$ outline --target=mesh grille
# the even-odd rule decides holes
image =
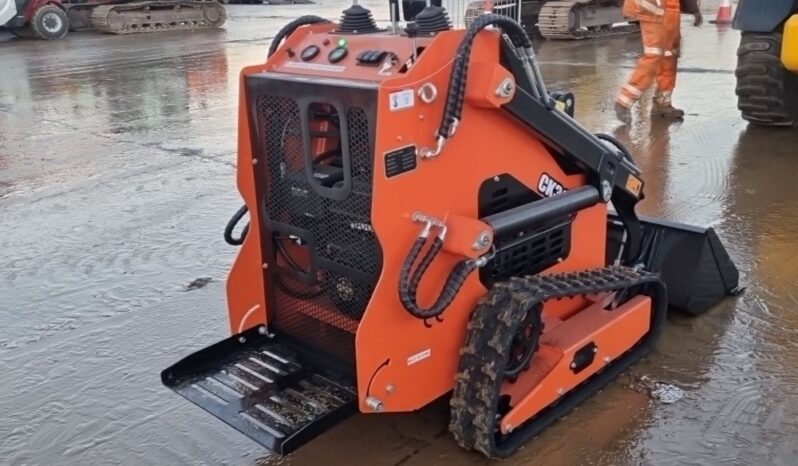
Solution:
[[[527,232],[526,237],[521,240],[509,240],[505,246],[500,242],[496,245],[499,250],[489,264],[480,271],[483,282],[491,283],[517,276],[534,275],[552,266],[567,257],[570,252],[571,223],[570,219],[564,219],[542,227],[536,232]]]
[[[274,249],[278,266],[269,268],[273,285],[270,325],[299,339],[347,360],[354,360],[354,334],[374,289],[381,267],[381,252],[370,223],[373,161],[368,118],[364,110],[352,107],[343,112],[340,119],[347,129],[339,134],[348,134],[348,140],[339,142],[346,145],[350,159],[351,188],[344,200],[335,200],[316,192],[307,177],[300,110],[296,102],[288,97],[260,96],[256,102],[264,155],[268,162],[269,187],[265,206],[277,236]],[[302,231],[297,235],[307,242],[304,248],[314,247],[311,255],[291,257],[291,251],[279,244],[294,228]],[[301,270],[308,270],[308,257],[315,257],[315,274],[303,280],[292,270],[292,263],[301,263]],[[333,189],[344,189],[344,181],[340,181]]]

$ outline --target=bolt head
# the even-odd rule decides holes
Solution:
[[[601,185],[602,189],[602,197],[605,202],[607,202],[611,199],[612,195],[612,187],[608,181],[604,180]]]
[[[572,369],[576,368],[576,364],[577,363],[573,362],[570,364],[570,368]]]
[[[511,97],[514,92],[515,88],[515,84],[512,78],[507,78],[502,81],[496,90],[495,93],[496,96],[502,98],[507,98]]]
[[[257,158],[253,158],[252,160],[252,164],[255,165],[258,163],[258,159]]]
[[[238,339],[239,343],[243,344],[246,343],[246,338],[244,336],[240,336]]]
[[[561,396],[565,394],[566,392],[564,388],[559,388],[558,393]]]
[[[386,392],[389,394],[393,394],[395,391],[396,387],[392,384],[388,384],[386,387]]]
[[[478,250],[486,248],[491,244],[492,239],[491,235],[489,231],[484,231],[479,234],[473,245],[473,249]]]
[[[260,326],[258,329],[258,333],[261,335],[266,335],[267,333],[267,328],[264,326]]]

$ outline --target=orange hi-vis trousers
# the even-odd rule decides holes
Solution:
[[[680,40],[680,13],[679,0],[665,0],[665,9],[662,22],[641,21],[641,28],[644,52],[628,82],[623,86],[617,100],[621,104],[630,108],[656,80],[656,89],[655,98],[661,106],[670,104],[671,94],[675,87]]]

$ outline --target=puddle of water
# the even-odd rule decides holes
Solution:
[[[160,385],[159,371],[179,358],[226,335],[222,281],[235,252],[222,241],[223,224],[239,205],[234,169],[238,69],[263,59],[269,37],[299,10],[289,7],[232,6],[227,30],[208,34],[168,35],[168,40],[76,34],[64,42],[9,41],[3,43],[4,79],[0,80],[0,204],[4,216],[0,228],[0,411],[0,459],[11,464],[337,464],[408,465],[488,464],[482,457],[461,451],[448,436],[445,400],[413,414],[354,417],[288,458],[272,459],[261,448]],[[620,379],[534,440],[506,464],[611,465],[666,464],[793,464],[796,456],[798,367],[791,357],[798,345],[798,260],[798,219],[795,214],[798,131],[745,129],[733,106],[734,31],[685,29],[684,65],[675,99],[689,114],[684,124],[650,123],[646,101],[631,127],[620,127],[611,119],[612,100],[640,48],[636,38],[618,38],[587,43],[547,43],[540,47],[544,73],[553,87],[575,91],[578,117],[591,129],[613,134],[628,144],[645,174],[647,198],[640,209],[647,214],[716,227],[741,269],[748,292],[697,319],[673,315],[657,351],[630,371],[680,388],[685,396],[673,404],[655,403]],[[323,2],[317,13],[336,18],[343,3]]]

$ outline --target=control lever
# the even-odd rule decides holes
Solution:
[[[415,23],[409,23],[405,29],[405,32],[411,40],[412,46],[412,61],[414,64],[417,59],[417,48],[415,39],[418,34],[418,29]]]
[[[392,26],[392,34],[399,34],[399,0],[389,0],[390,18]]]

